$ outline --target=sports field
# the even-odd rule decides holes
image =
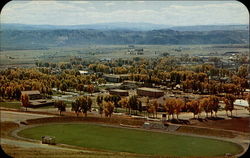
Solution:
[[[237,154],[242,152],[242,147],[236,144],[217,140],[197,137],[175,135],[163,133],[145,131],[139,130],[119,128],[102,126],[103,125],[87,124],[47,124],[49,125],[38,126],[31,128],[25,129],[17,134],[24,137],[41,140],[41,137],[46,135],[51,136],[56,136],[56,143],[61,143],[89,148],[105,150],[119,152],[127,152],[141,154],[157,155],[178,156],[221,156],[226,153]]]

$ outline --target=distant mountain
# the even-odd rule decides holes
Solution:
[[[1,30],[59,30],[63,29],[68,30],[92,29],[105,31],[106,30],[120,30],[141,31],[147,31],[156,30],[169,29],[177,31],[202,31],[229,30],[249,30],[249,25],[207,25],[187,26],[174,26],[158,24],[144,23],[136,23],[121,22],[117,23],[99,23],[95,24],[75,25],[39,25],[19,24],[14,24],[2,23],[1,26]]]
[[[158,29],[165,29],[171,27],[167,25],[156,24],[146,23],[133,23],[121,22],[119,23],[99,23],[95,24],[75,25],[39,25],[19,24],[11,24],[5,23],[7,24],[1,24],[1,29],[4,30],[57,30],[62,29],[73,30],[86,29],[105,30],[125,30],[144,31]]]
[[[44,49],[52,47],[73,46],[85,45],[92,44],[134,44],[149,44],[153,45],[160,44],[245,44],[249,44],[249,31],[245,30],[234,30],[226,31],[222,30],[214,31],[183,31],[165,30],[167,29],[159,30],[142,31],[120,30],[103,30],[83,29],[67,30],[69,29],[51,30],[12,30],[1,30],[0,34],[1,40],[1,49]]]
[[[198,25],[194,26],[178,26],[168,28],[176,31],[207,31],[224,30],[249,30],[249,25]]]

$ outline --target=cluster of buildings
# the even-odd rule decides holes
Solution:
[[[132,55],[143,55],[144,53],[144,49],[142,48],[135,48],[135,46],[133,45],[129,45],[128,48],[127,54]]]

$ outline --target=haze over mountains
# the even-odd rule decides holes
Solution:
[[[2,23],[1,25],[1,29],[4,30],[46,30],[65,29],[69,30],[84,29],[107,30],[122,30],[141,31],[146,31],[164,29],[169,29],[177,31],[203,31],[224,30],[247,30],[249,29],[249,25],[245,25],[241,24],[237,25],[205,25],[185,26],[174,26],[161,24],[143,23],[136,23],[121,22],[117,23],[101,23],[93,24],[73,25],[40,25],[22,24],[18,24]]]
[[[144,23],[101,23],[99,24],[77,25],[60,26],[52,25],[37,25],[15,24],[1,24],[1,50],[16,49],[44,49],[52,47],[65,46],[75,46],[91,44],[248,44],[249,40],[249,25],[217,25],[183,26],[173,26]]]

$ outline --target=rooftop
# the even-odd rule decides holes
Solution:
[[[158,89],[145,87],[140,87],[142,88],[138,88],[137,90],[141,90],[155,92],[163,92],[163,91]]]
[[[106,77],[119,78],[121,77],[119,75],[109,74],[105,74],[102,76]]]
[[[41,93],[37,90],[32,90],[34,91],[21,91],[21,94],[25,94],[30,95],[39,94]]]
[[[118,92],[129,92],[127,90],[117,89],[112,89],[109,91]]]

